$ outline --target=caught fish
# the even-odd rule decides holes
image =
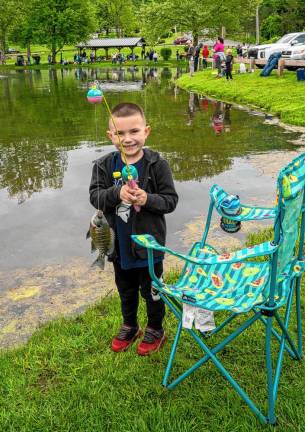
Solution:
[[[102,269],[104,269],[105,263],[105,256],[108,256],[113,253],[114,249],[115,241],[115,237],[113,229],[109,225],[102,211],[98,210],[91,219],[89,229],[86,236],[87,240],[91,236],[91,253],[97,250],[99,254],[97,258],[92,265],[98,265]]]

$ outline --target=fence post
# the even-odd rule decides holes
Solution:
[[[285,59],[280,58],[278,61],[278,68],[277,72],[280,77],[283,73],[284,68],[285,64]]]
[[[255,68],[255,59],[254,57],[250,57],[250,72],[254,72]]]

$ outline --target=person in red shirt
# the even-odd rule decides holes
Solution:
[[[208,64],[207,63],[207,58],[209,57],[209,53],[210,53],[207,45],[204,45],[203,49],[202,50],[202,62],[203,68],[207,68]]]

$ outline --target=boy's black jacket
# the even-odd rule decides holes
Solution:
[[[146,191],[148,195],[146,205],[141,207],[140,213],[132,211],[132,234],[152,234],[161,245],[165,245],[166,233],[166,226],[164,214],[172,212],[176,207],[178,200],[178,196],[175,189],[171,171],[167,162],[156,152],[145,148],[144,151],[142,174],[139,180],[139,187]],[[89,191],[91,204],[97,209],[102,210],[110,226],[115,230],[115,208],[120,202],[120,192],[121,186],[115,186],[113,183],[113,167],[115,166],[114,159],[118,157],[119,152],[112,152],[95,161]],[[132,242],[133,252],[134,256],[143,259],[147,259],[147,250]],[[155,251],[154,256],[156,257],[164,255],[159,251]]]

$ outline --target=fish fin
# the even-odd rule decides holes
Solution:
[[[90,227],[86,235],[86,239],[90,238],[91,237],[90,232]]]
[[[112,255],[114,253],[115,245],[115,233],[113,229],[111,227],[110,230],[110,243],[109,250],[107,254],[107,256]]]
[[[102,270],[104,270],[105,266],[105,260],[104,256],[103,258],[99,256],[92,264],[91,267],[96,267],[96,266],[100,268]]]
[[[97,249],[93,241],[91,241],[91,253],[95,252]]]

